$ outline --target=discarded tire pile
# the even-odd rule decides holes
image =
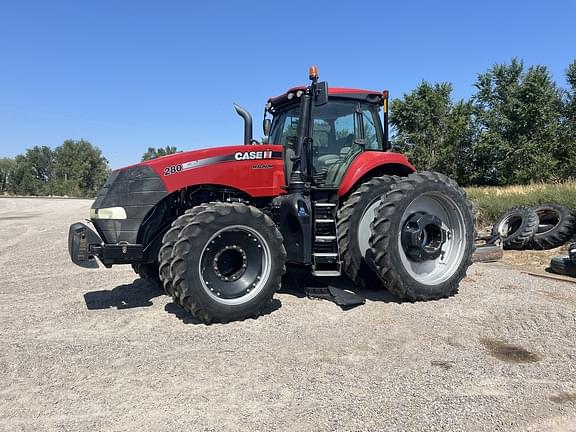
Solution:
[[[504,249],[521,249],[543,250],[552,249],[563,245],[574,236],[576,229],[576,220],[568,208],[557,204],[549,203],[530,208],[524,206],[514,207],[505,212],[493,226],[492,235],[501,238]],[[563,275],[576,276],[576,242],[569,246],[569,256],[559,256],[552,258],[548,271]]]
[[[550,203],[532,207],[519,206],[509,209],[497,220],[492,229],[492,236],[499,236],[502,240],[504,249],[512,249],[521,250],[525,249],[538,250],[552,249],[563,245],[571,239],[576,229],[576,221],[569,208],[556,204]]]

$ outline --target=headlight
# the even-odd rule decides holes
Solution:
[[[91,209],[90,212],[90,219],[114,219],[118,220],[123,219],[127,219],[126,210],[122,207],[113,207],[109,208]]]

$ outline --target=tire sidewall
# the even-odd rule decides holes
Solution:
[[[394,271],[398,273],[399,277],[406,281],[410,280],[411,291],[418,296],[423,295],[431,297],[441,297],[446,293],[456,289],[459,281],[464,277],[466,270],[470,264],[474,245],[474,221],[466,197],[460,191],[441,182],[426,182],[405,193],[404,199],[396,204],[396,208],[389,233],[390,239],[388,254],[390,254],[390,261],[395,264]],[[465,244],[460,263],[454,272],[447,280],[435,285],[428,285],[415,280],[402,264],[400,238],[403,226],[402,218],[407,208],[416,198],[428,192],[435,193],[440,193],[450,198],[455,206],[459,207],[463,218],[463,224],[465,231],[463,238]]]
[[[536,232],[532,240],[531,245],[532,247],[540,249],[546,246],[550,248],[559,246],[569,239],[571,234],[574,232],[574,220],[569,209],[561,205],[549,203],[546,203],[532,208],[538,216],[538,221],[540,225],[540,217],[539,212],[547,210],[555,212],[558,217],[558,221],[552,229],[541,233]],[[552,242],[550,245],[540,244],[543,243],[547,243]],[[558,237],[558,241],[553,241],[557,237]]]
[[[369,206],[380,200],[385,194],[391,190],[395,182],[391,181],[387,183],[385,188],[379,187],[370,188],[367,192],[361,195],[361,197],[354,206],[356,209],[350,218],[350,225],[348,234],[351,238],[350,248],[351,250],[353,259],[356,259],[359,266],[364,262],[365,255],[370,249],[369,245],[364,255],[361,254],[358,234],[359,236],[360,223]]]

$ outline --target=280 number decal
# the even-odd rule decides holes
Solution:
[[[182,164],[179,164],[170,166],[164,168],[164,176],[167,176],[178,173],[178,172],[182,171]]]

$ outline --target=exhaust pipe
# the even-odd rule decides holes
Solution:
[[[250,113],[245,109],[238,104],[234,103],[234,107],[236,111],[244,120],[244,144],[251,144],[252,140],[252,132],[253,128],[252,123],[252,117]]]

